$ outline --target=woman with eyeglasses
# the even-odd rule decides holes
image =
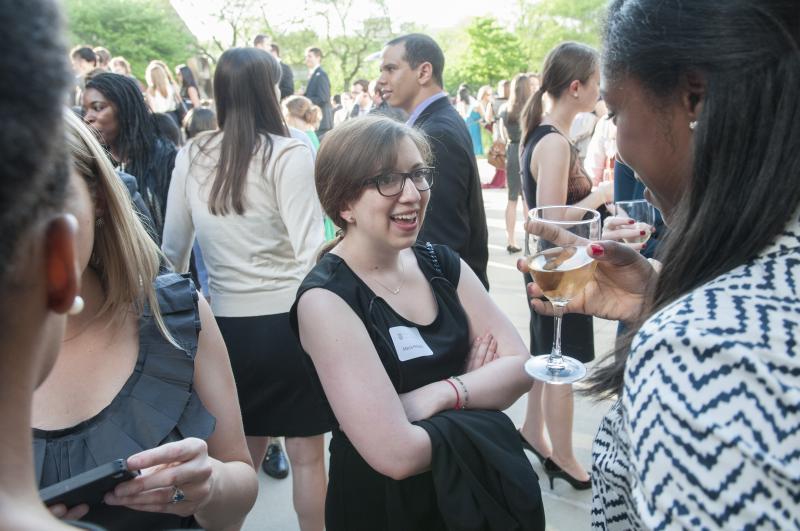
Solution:
[[[178,271],[187,272],[190,252],[196,234],[208,274],[211,306],[230,355],[247,441],[253,462],[257,467],[265,458],[269,436],[286,436],[286,450],[293,466],[294,505],[302,531],[322,531],[325,485],[323,434],[330,430],[330,420],[321,406],[322,396],[315,394],[303,365],[300,344],[290,328],[288,312],[302,279],[311,268],[317,251],[323,242],[323,222],[321,209],[313,185],[313,163],[310,148],[289,136],[276,95],[271,55],[256,48],[233,48],[223,53],[216,68],[214,81],[219,130],[199,133],[179,152],[169,191],[163,250]]]
[[[327,530],[418,529],[459,528],[453,519],[467,518],[483,529],[507,529],[511,522],[522,522],[517,529],[543,529],[544,521],[537,481],[510,420],[498,411],[512,405],[532,384],[522,368],[528,354],[522,339],[469,267],[448,247],[416,242],[435,182],[429,145],[420,132],[387,118],[369,116],[346,122],[328,133],[318,152],[315,175],[317,192],[326,213],[341,230],[338,237],[324,247],[318,263],[301,285],[291,315],[311,369],[315,372],[338,424],[333,431],[326,513]],[[517,485],[526,485],[512,503],[502,491],[488,508],[477,501],[485,485],[473,486],[449,459],[455,455],[478,462],[481,469],[509,466]],[[467,435],[473,428],[490,448],[483,448]],[[522,519],[510,506],[524,507]],[[466,513],[454,515],[454,507],[463,507]],[[492,521],[503,510],[511,514]],[[458,452],[464,444],[471,449],[464,454]]]

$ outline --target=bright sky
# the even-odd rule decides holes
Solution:
[[[434,29],[441,29],[455,26],[468,17],[487,15],[493,15],[502,21],[508,21],[517,2],[513,0],[386,0],[393,24],[397,26],[401,23],[414,21]],[[191,31],[201,40],[206,40],[215,35],[227,40],[230,30],[215,20],[213,16],[225,0],[171,0],[172,4],[184,20]],[[261,3],[268,9],[274,9],[276,23],[302,13],[303,2],[296,2],[296,7],[288,7],[285,0],[265,0]],[[363,2],[372,3],[365,0],[356,0],[356,3]]]

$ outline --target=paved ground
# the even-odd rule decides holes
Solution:
[[[489,231],[489,274],[492,297],[508,315],[524,339],[528,342],[528,313],[520,275],[513,266],[518,255],[511,256],[506,252],[504,215],[507,193],[505,189],[483,191]],[[244,531],[295,531],[299,529],[293,509],[291,491],[291,475],[286,480],[275,480],[259,472],[260,490],[258,499],[244,526]],[[589,529],[591,495],[589,491],[577,492],[560,479],[556,481],[554,490],[550,490],[549,486],[538,462],[531,454],[527,454],[539,476],[547,515],[548,529],[578,531]],[[596,403],[577,397],[574,433],[574,442],[578,459],[589,468],[591,460],[591,443],[601,418],[609,407],[609,403]],[[598,354],[611,350],[617,323],[595,320],[595,340]],[[506,411],[517,425],[521,425],[525,412],[526,396],[522,398]],[[522,228],[518,226],[519,239],[520,247],[522,242]]]

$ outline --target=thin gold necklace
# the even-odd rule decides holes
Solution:
[[[382,287],[394,295],[397,295],[403,287],[405,279],[404,272],[404,267],[402,257],[400,260],[400,270],[401,268],[400,276],[401,274],[400,285],[396,289],[392,289],[384,284],[373,274],[373,279]]]

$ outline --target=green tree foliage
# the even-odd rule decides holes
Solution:
[[[349,89],[352,82],[360,77],[371,79],[377,78],[378,73],[377,64],[366,60],[374,52],[381,50],[384,44],[392,35],[391,22],[388,10],[383,0],[375,0],[371,4],[369,13],[360,13],[356,4],[351,0],[310,0],[308,5],[312,7],[312,12],[322,21],[325,28],[318,43],[326,57],[324,64],[331,80],[332,93]]]
[[[82,44],[107,47],[112,55],[122,55],[130,62],[135,75],[141,79],[148,62],[154,59],[161,59],[172,67],[183,62],[196,53],[195,39],[167,0],[66,0],[65,5],[71,42],[73,45]]]
[[[519,11],[521,15],[515,32],[521,44],[528,63],[528,71],[540,71],[545,57],[552,48],[561,42],[569,40],[581,42],[596,47],[600,46],[602,26],[605,14],[606,0],[542,0],[533,4],[528,0],[519,0]]]
[[[255,34],[261,33],[267,35],[280,46],[282,60],[291,66],[295,74],[296,88],[305,83],[307,70],[304,61],[306,47],[318,46],[324,53],[323,66],[330,77],[332,93],[349,89],[351,82],[358,78],[373,79],[378,75],[377,63],[366,59],[380,49],[392,35],[391,22],[384,0],[375,0],[367,3],[354,0],[304,0],[301,5],[303,9],[285,10],[276,15],[274,3],[263,0],[224,0],[215,14],[215,18],[229,28],[232,34],[231,42],[222,42],[215,39],[204,48],[205,53],[213,58],[232,45],[250,45],[250,41]]]
[[[466,49],[458,50],[449,45],[447,52],[448,63],[445,69],[445,83],[450,91],[454,91],[460,83],[466,83],[474,90],[481,85],[487,84],[494,85],[501,79],[510,79],[516,74],[526,70],[527,61],[517,36],[501,27],[495,19],[490,17],[479,17],[474,19],[466,29],[467,43]],[[456,38],[452,42],[465,41]],[[452,41],[449,37],[445,41]]]

